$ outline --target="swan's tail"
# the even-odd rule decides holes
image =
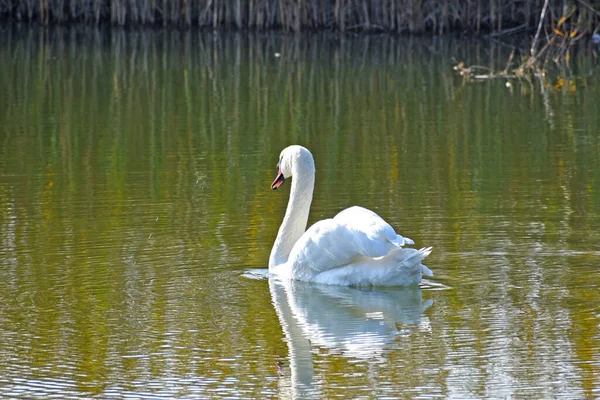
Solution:
[[[410,249],[406,250],[412,250],[412,254],[411,254],[406,258],[402,261],[402,265],[409,268],[413,267],[420,265],[422,270],[422,274],[429,277],[433,276],[433,272],[426,266],[420,263],[432,252],[432,247],[425,247],[418,250]]]
[[[396,238],[390,240],[391,243],[398,247],[402,247],[405,245],[413,245],[414,241],[411,239],[400,235],[396,235]]]
[[[421,261],[429,255],[432,251],[432,247],[425,247],[427,248],[422,248],[418,250],[418,251],[421,256]],[[433,276],[433,272],[426,266],[422,264],[421,263],[422,269],[422,274],[426,276],[431,277]]]

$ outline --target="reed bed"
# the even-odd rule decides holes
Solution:
[[[252,29],[279,29],[291,31],[329,30],[344,31],[377,31],[415,33],[430,32],[436,34],[458,30],[462,31],[499,33],[507,31],[535,30],[541,18],[544,0],[523,1],[519,0],[0,0],[0,19],[16,21],[36,21],[42,24],[57,24],[82,22],[88,24],[108,23],[119,26],[142,25]],[[570,7],[577,7],[572,15],[585,25],[588,33],[598,25],[598,1],[562,0],[551,1],[547,11],[548,17],[557,21]]]
[[[465,79],[491,79],[495,78],[510,79],[524,79],[531,83],[532,79],[540,80],[542,88],[547,87],[548,66],[558,67],[559,75],[566,76],[572,74],[569,65],[572,57],[576,53],[582,39],[594,36],[593,41],[598,42],[597,26],[600,19],[600,4],[591,4],[584,0],[570,1],[563,1],[560,8],[556,6],[556,2],[544,0],[539,15],[536,28],[531,30],[531,41],[526,47],[522,45],[518,46],[508,45],[514,49],[509,57],[503,70],[492,70],[485,67],[474,65],[469,66],[461,61],[454,67]],[[505,30],[492,36],[500,36],[512,33],[519,30],[522,26]]]

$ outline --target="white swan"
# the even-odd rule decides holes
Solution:
[[[355,286],[409,286],[419,284],[423,275],[432,276],[432,271],[420,262],[431,253],[431,247],[418,250],[401,248],[406,244],[415,244],[412,240],[398,235],[390,225],[374,212],[361,207],[355,206],[342,211],[333,218],[319,221],[306,230],[314,186],[315,171],[314,160],[311,153],[303,146],[293,145],[286,148],[281,152],[278,167],[278,174],[271,186],[274,191],[288,178],[293,177],[289,203],[269,258],[269,272],[279,277],[328,284]]]

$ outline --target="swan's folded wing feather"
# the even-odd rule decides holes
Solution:
[[[341,212],[332,219],[328,219],[317,222],[306,231],[293,247],[289,257],[288,262],[292,269],[292,274],[296,279],[309,280],[317,274],[327,270],[348,264],[361,257],[377,258],[387,256],[390,252],[398,250],[405,242],[403,237],[396,234],[392,227],[375,213],[360,207],[353,207]]]
[[[332,219],[327,219],[318,222],[311,226],[301,237],[296,243],[293,248],[288,259],[288,265],[290,265],[292,276],[296,279],[305,280],[309,280],[317,274],[330,269],[350,263],[361,255],[355,245],[354,233]]]
[[[392,243],[397,246],[403,246],[406,244],[414,244],[413,240],[398,235],[392,227],[382,218],[374,212],[359,206],[354,206],[344,210],[337,214],[334,218],[337,222],[350,228],[364,233],[371,239],[384,239]]]

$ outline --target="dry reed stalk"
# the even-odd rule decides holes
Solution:
[[[532,43],[530,53],[531,53],[531,57],[535,57],[536,47],[537,43],[543,24],[548,6],[549,2],[549,0],[545,0],[544,3],[539,20],[538,27],[537,31]]]
[[[235,10],[235,23],[238,28],[241,28],[242,26],[242,7],[241,0],[236,0],[236,4],[234,8]]]
[[[64,20],[64,0],[57,0],[56,2],[57,4],[52,8],[57,10],[57,13],[55,13],[55,17],[59,23],[62,23]]]
[[[218,26],[219,18],[219,11],[220,7],[216,6],[218,7],[213,7],[213,13],[212,11],[213,19],[213,23],[212,25],[215,30]]]
[[[478,1],[476,25],[476,31],[478,34],[481,30],[481,20],[482,14],[481,5],[481,1]]]
[[[31,20],[33,16],[34,12],[34,2],[31,0],[27,0],[26,5],[27,3],[27,14],[29,19]]]
[[[137,2],[133,0],[129,0],[130,8],[130,20],[135,23],[140,23],[140,16],[139,11],[140,13],[139,7],[138,9],[139,3],[143,0],[141,0]]]

